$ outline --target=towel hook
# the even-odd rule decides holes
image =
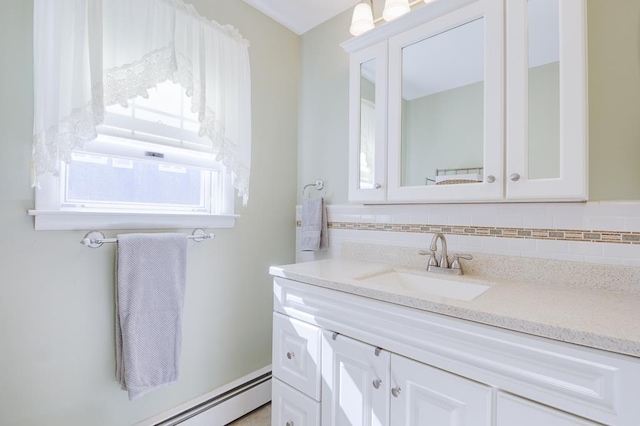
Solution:
[[[305,192],[308,187],[315,187],[315,189],[319,191],[324,189],[323,193],[322,193],[321,197],[324,197],[326,194],[326,189],[324,186],[324,180],[320,179],[319,179],[312,183],[308,184],[304,186],[302,193],[303,199],[305,196]],[[309,198],[311,198],[310,194],[309,193]]]

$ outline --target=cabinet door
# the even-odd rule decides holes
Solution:
[[[349,168],[349,202],[373,202],[384,201],[386,196],[386,173],[387,161],[386,156],[387,118],[387,45],[386,41],[352,54],[350,58],[350,103]]]
[[[275,378],[272,381],[272,424],[280,426],[320,426],[320,403],[299,392]]]
[[[273,375],[288,384],[316,400],[320,400],[320,329],[315,326],[274,312],[273,319],[273,348],[272,361]]]
[[[508,0],[506,4],[507,27],[507,127],[506,198],[512,200],[587,200],[588,119],[587,115],[586,0]]]
[[[389,39],[389,59],[388,200],[396,202],[444,202],[486,200],[500,200],[503,196],[504,84],[504,21],[502,0],[478,0]],[[441,4],[435,2],[422,8],[439,8]]]
[[[373,346],[339,335],[334,339],[333,333],[323,330],[322,347],[322,426],[383,426],[388,425],[389,398],[389,364],[390,356],[389,352],[378,350]]]
[[[394,354],[391,358],[392,385],[391,392],[391,425],[422,426],[490,426],[492,422],[492,388],[464,378]],[[516,422],[509,426],[522,425]]]
[[[506,393],[501,392],[498,394],[497,413],[497,426],[542,426],[596,426],[596,423],[576,417],[571,415]]]

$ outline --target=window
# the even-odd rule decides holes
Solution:
[[[83,149],[74,151],[69,162],[61,165],[60,176],[46,179],[43,190],[48,196],[37,195],[36,229],[70,229],[69,222],[82,223],[77,229],[85,229],[91,225],[103,228],[119,228],[126,224],[127,228],[194,227],[233,227],[233,190],[228,173],[209,151],[210,140],[198,135],[199,124],[197,115],[190,110],[191,103],[180,85],[167,81],[150,90],[148,99],[140,97],[130,101],[128,106],[115,105],[107,108],[104,124],[98,127],[98,138],[86,144]]]

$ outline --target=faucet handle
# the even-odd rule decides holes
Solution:
[[[418,253],[421,255],[429,255],[430,257],[428,261],[427,268],[428,269],[433,266],[437,267],[438,266],[438,262],[436,258],[436,252],[432,250],[427,251],[421,250]]]
[[[462,267],[461,263],[459,259],[472,260],[473,256],[470,254],[453,254],[453,259],[451,265],[451,269],[457,269],[462,270]]]

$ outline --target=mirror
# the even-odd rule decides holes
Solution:
[[[528,14],[528,122],[528,179],[560,178],[560,64],[559,60],[560,40],[559,0],[528,0]]]
[[[485,58],[484,17],[472,21],[404,47],[402,51],[402,159],[401,186],[458,184],[482,182],[483,177]]]
[[[376,119],[375,80],[376,59],[372,59],[361,64],[360,69],[360,140],[359,189],[370,189],[374,188],[375,173],[375,137]]]

